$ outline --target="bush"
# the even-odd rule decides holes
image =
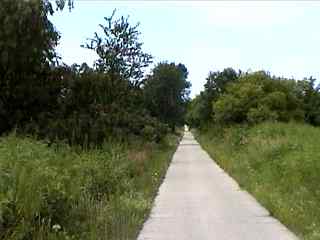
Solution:
[[[263,71],[242,76],[239,80],[229,85],[225,93],[215,102],[213,102],[213,107],[215,114],[215,120],[220,123],[257,123],[268,120],[269,121],[280,121],[287,122],[291,120],[302,121],[304,118],[304,113],[303,102],[299,97],[297,89],[299,85],[294,80],[280,79],[271,77]]]
[[[265,121],[275,121],[279,118],[277,113],[275,111],[271,111],[269,107],[264,105],[260,106],[256,107],[258,108],[250,108],[247,114],[247,118],[248,122],[252,124],[256,124]]]
[[[161,123],[155,118],[151,117],[149,113],[144,107],[143,103],[142,89],[138,88],[132,86],[129,81],[115,76],[111,77],[109,74],[92,71],[81,73],[72,72],[70,69],[64,69],[62,74],[64,77],[64,89],[58,98],[55,114],[40,113],[37,118],[25,124],[24,131],[43,138],[47,138],[51,142],[58,140],[63,140],[72,145],[80,145],[84,147],[91,147],[100,146],[104,141],[112,139],[114,140],[125,141],[132,135],[142,137],[146,140],[159,142],[165,135],[168,131],[166,125]]]

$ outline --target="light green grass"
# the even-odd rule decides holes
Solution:
[[[111,239],[118,240],[135,238],[151,208],[153,198],[165,173],[178,142],[178,136],[170,136],[161,144],[155,144],[139,142],[125,145],[115,144],[105,144],[101,150],[82,151],[63,145],[56,145],[49,147],[44,143],[28,138],[21,138],[14,135],[0,138],[0,239],[24,240],[43,239]]]
[[[213,127],[206,131],[196,134],[198,139],[201,144],[215,160],[223,168],[234,177],[242,188],[246,189],[251,193],[277,218],[286,225],[302,239],[309,240],[320,240],[320,129],[308,125],[291,123],[287,124],[283,123],[265,123],[252,127],[246,127],[236,126],[222,129],[217,127]]]

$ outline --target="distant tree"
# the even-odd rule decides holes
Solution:
[[[100,36],[96,31],[94,37],[85,45],[83,47],[94,50],[98,54],[99,58],[96,62],[95,65],[98,71],[110,74],[111,75],[120,75],[122,78],[132,80],[134,84],[138,84],[139,80],[141,80],[144,72],[143,69],[147,67],[152,61],[152,56],[149,54],[142,51],[142,43],[139,39],[140,32],[138,30],[138,24],[131,26],[127,18],[122,17],[118,19],[114,20],[115,10],[111,16],[112,17],[105,17],[106,25],[101,24],[99,25],[104,35]]]
[[[212,102],[216,101],[226,90],[227,85],[231,83],[236,81],[239,77],[241,72],[237,73],[233,68],[227,68],[222,71],[210,72],[208,76],[204,85],[204,90],[194,99],[192,101],[188,108],[188,122],[191,126],[196,127],[204,126],[208,123],[213,121],[214,110],[212,107]]]
[[[303,120],[304,116],[304,111],[302,103],[302,99],[299,98],[299,93],[296,81],[273,77],[264,71],[260,71],[242,76],[239,80],[229,85],[225,93],[220,96],[217,101],[213,102],[213,110],[215,113],[214,117],[216,121],[223,124],[230,123],[257,123],[268,120],[271,121],[281,121],[286,122],[292,120]]]
[[[320,85],[317,86],[315,85],[316,79],[312,77],[310,77],[298,82],[299,91],[301,99],[303,99],[304,108],[305,112],[305,121],[313,125],[320,126]]]
[[[229,83],[233,82],[238,79],[239,75],[234,69],[230,68],[225,68],[222,72],[218,71],[214,72],[210,72],[206,80],[207,80],[204,86],[205,90],[208,94],[214,98],[216,98],[225,91],[226,87]]]
[[[147,77],[144,88],[144,92],[146,97],[146,101],[147,107],[153,116],[159,118],[162,122],[166,123],[170,126],[173,132],[177,125],[184,123],[184,117],[186,110],[186,105],[189,99],[190,90],[191,84],[187,79],[188,73],[187,68],[182,64],[177,65],[173,63],[168,63],[164,62],[158,64],[153,70],[151,75]]]
[[[204,114],[202,113],[207,110],[206,109],[207,105],[203,98],[203,92],[201,92],[201,93],[191,100],[188,105],[186,117],[186,121],[190,128],[191,127],[196,127],[198,128],[204,125],[206,125],[205,124],[207,120],[203,118]]]

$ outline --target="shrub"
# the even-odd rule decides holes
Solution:
[[[277,113],[273,111],[271,111],[269,107],[264,105],[262,105],[255,108],[250,108],[247,114],[247,119],[249,123],[256,124],[265,121],[275,121],[279,118]]]
[[[304,117],[303,103],[296,91],[297,87],[297,83],[293,80],[281,79],[271,77],[263,71],[242,76],[237,82],[230,84],[225,93],[215,102],[213,102],[213,108],[215,112],[215,120],[220,123],[257,123],[268,120],[273,121],[282,121],[286,122],[292,120],[302,121]]]

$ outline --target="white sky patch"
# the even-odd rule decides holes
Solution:
[[[248,27],[264,27],[267,25],[281,24],[285,24],[290,21],[294,21],[301,17],[298,11],[296,14],[291,13],[290,16],[286,15],[283,15],[283,9],[276,9],[272,7],[246,7],[240,6],[242,7],[219,7],[212,9],[212,12],[208,14],[208,19],[209,23],[214,24],[220,26],[243,27],[243,26]]]

